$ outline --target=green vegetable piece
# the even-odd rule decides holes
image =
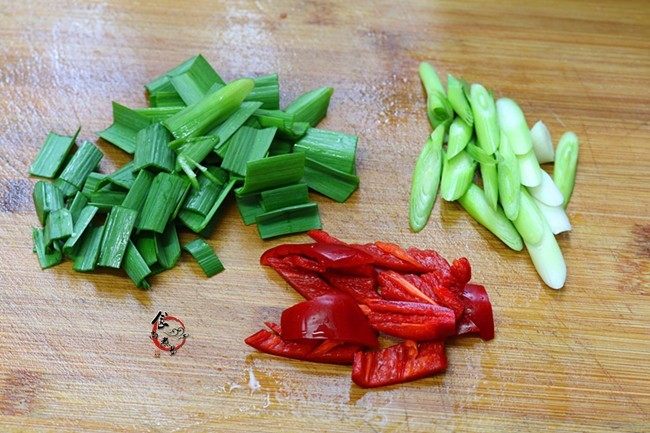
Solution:
[[[113,185],[120,188],[128,190],[133,186],[136,178],[134,174],[134,166],[133,161],[130,161],[109,175],[99,175],[103,177],[99,181],[98,187],[95,190],[104,188],[108,185]],[[91,173],[92,176],[95,173]]]
[[[305,204],[309,202],[308,190],[308,186],[303,183],[297,184],[265,191],[261,193],[261,205],[265,213],[268,212],[297,205]]]
[[[228,84],[214,93],[209,94],[199,101],[163,121],[163,123],[175,138],[184,138],[201,136],[212,130],[240,107],[243,100],[251,91],[254,86],[254,81],[250,79],[239,79]]]
[[[80,127],[72,137],[59,135],[55,133],[50,132],[30,168],[29,173],[32,175],[47,178],[54,178],[59,172],[70,152],[80,131]]]
[[[447,201],[453,201],[457,200],[464,195],[472,183],[476,169],[476,162],[464,151],[462,151],[451,159],[446,161],[442,169],[442,177],[440,181],[440,192],[443,199]]]
[[[504,210],[505,214],[510,221],[515,220],[518,216],[520,204],[520,177],[518,160],[511,148],[506,137],[502,133],[498,154],[498,160],[497,171],[499,195],[499,201]]]
[[[44,230],[41,228],[33,228],[32,235],[34,247],[41,269],[46,269],[54,266],[62,262],[62,255],[61,251],[52,248],[48,248],[45,241]]]
[[[45,243],[49,247],[54,240],[65,239],[72,235],[73,231],[73,224],[72,217],[69,210],[65,208],[62,208],[51,212],[48,216],[44,230]]]
[[[355,170],[355,165],[357,142],[358,138],[356,136],[334,131],[330,131],[314,128],[309,128],[305,136],[294,145],[294,152],[304,152],[306,157],[337,170],[347,173],[353,174]]]
[[[413,172],[411,184],[411,192],[409,204],[409,225],[412,231],[417,232],[421,231],[426,225],[434,205],[440,183],[443,160],[442,142],[445,134],[445,126],[438,126],[428,139],[423,148],[416,162]]]
[[[274,156],[288,154],[293,152],[293,143],[280,139],[276,138],[272,143],[269,149],[268,156]]]
[[[87,198],[82,192],[78,192],[71,201],[68,206],[68,208],[70,211],[73,221],[75,225],[82,211],[87,205]]]
[[[473,133],[473,129],[471,125],[466,123],[462,118],[456,117],[451,124],[449,130],[449,135],[446,155],[447,159],[451,159],[460,153],[470,142]]]
[[[261,102],[243,102],[239,108],[221,124],[207,134],[217,136],[219,140],[214,150],[222,158],[224,157],[227,150],[227,145],[230,141],[230,137],[245,123],[262,104]]]
[[[161,106],[144,108],[140,108],[134,109],[135,112],[151,120],[150,121],[155,123],[160,122],[177,113],[185,108],[184,104],[180,105],[174,106]]]
[[[165,269],[172,269],[177,263],[180,258],[181,252],[181,248],[175,224],[171,221],[161,234],[156,234],[156,254],[158,259],[158,263]]]
[[[473,140],[466,145],[465,150],[468,155],[478,162],[483,165],[496,165],[497,163],[496,159],[492,155],[487,153],[486,151],[479,147],[475,145]]]
[[[194,189],[190,192],[187,200],[184,205],[183,209],[195,212],[204,216],[209,212],[217,199],[227,180],[227,173],[219,168],[213,167],[207,170],[215,176],[225,176],[224,182],[215,182],[203,174],[198,177],[198,189]]]
[[[215,220],[215,216],[221,205],[232,189],[236,181],[235,179],[231,179],[224,187],[221,191],[215,202],[207,215],[204,216],[193,211],[183,210],[179,213],[179,219],[189,228],[194,232],[207,234],[211,229],[211,225]]]
[[[253,101],[262,102],[262,108],[267,109],[275,110],[279,109],[279,101],[280,97],[278,75],[276,74],[271,74],[269,75],[261,76],[254,79],[255,85],[252,91],[245,99],[245,101]]]
[[[211,247],[202,239],[199,238],[184,245],[183,249],[192,255],[199,265],[207,277],[211,277],[221,272],[225,269],[219,258]]]
[[[544,220],[544,227],[541,240],[535,244],[525,243],[527,249],[536,270],[546,285],[554,289],[559,289],[563,287],[566,281],[567,271],[565,262],[562,253],[552,232]]]
[[[256,161],[252,161],[247,164],[246,175],[244,179],[244,185],[235,191],[240,196],[297,183],[302,179],[305,173],[305,155],[302,153],[291,153],[293,154],[282,155],[260,159]]]
[[[463,121],[463,122],[471,127],[473,124],[473,115],[472,110],[466,95],[468,92],[468,84],[462,80],[458,80],[452,75],[448,73],[447,80],[447,94],[449,102],[453,109]]]
[[[278,130],[278,137],[293,141],[298,140],[305,135],[310,126],[309,122],[299,122],[295,120],[295,115],[279,110],[271,110],[259,109],[255,111],[253,118],[249,119],[251,121],[257,121],[257,124],[253,124],[249,122],[249,126],[257,128],[270,127],[276,127]]]
[[[495,153],[499,146],[500,133],[495,103],[490,93],[481,84],[472,84],[470,91],[470,100],[478,143],[481,148],[491,155]]]
[[[105,180],[108,176],[105,174],[94,172],[88,175],[81,191],[86,197],[90,197],[93,192],[98,191],[102,187],[102,183],[106,184],[107,182]]]
[[[307,183],[310,188],[338,202],[345,202],[359,186],[359,178],[353,174],[343,172],[322,164],[309,158],[305,158],[305,164],[303,182]]]
[[[453,120],[453,109],[448,100],[441,82],[435,69],[429,63],[423,62],[419,66],[419,74],[427,95],[427,114],[431,125],[434,130],[440,125],[445,125],[445,127]]]
[[[79,272],[87,272],[95,270],[101,247],[102,239],[105,225],[92,228],[91,230],[87,230],[82,237],[81,243],[74,256],[73,269]]]
[[[498,205],[498,181],[497,166],[494,164],[489,164],[481,163],[479,164],[482,180],[484,193],[488,202],[493,209],[496,210]]]
[[[265,210],[262,206],[260,193],[255,193],[248,195],[239,197],[239,196],[236,197],[236,201],[239,212],[242,219],[245,225],[250,225],[254,223],[257,216],[265,212]]]
[[[170,135],[161,123],[156,123],[139,131],[136,138],[136,146],[133,164],[133,171],[137,171],[143,169],[151,169],[155,171],[163,171],[170,172],[174,170],[175,164],[175,152],[169,147]]]
[[[150,288],[149,284],[145,279],[152,274],[152,272],[148,265],[132,241],[128,240],[124,254],[124,258],[122,266],[129,277],[135,283],[136,287],[145,289],[146,290]]]
[[[135,240],[135,245],[138,251],[146,264],[150,267],[158,262],[157,252],[156,239],[157,234],[149,232],[144,232],[139,234]]]
[[[489,204],[482,189],[475,184],[471,184],[466,193],[458,200],[462,207],[479,223],[485,227],[502,241],[510,248],[516,251],[521,251],[523,248],[523,241],[514,226],[507,218],[501,209],[494,210]]]
[[[553,162],[555,158],[555,153],[551,137],[550,132],[544,123],[540,120],[531,128],[530,133],[534,152],[537,159],[540,164],[551,162]]]
[[[138,174],[132,186],[129,190],[121,205],[123,207],[140,212],[143,206],[152,184],[155,175],[145,170],[141,170]]]
[[[103,156],[102,152],[94,145],[87,140],[77,151],[72,157],[57,180],[55,181],[55,185],[63,192],[66,197],[74,195],[77,191],[81,189],[86,179],[90,174],[99,164]]]
[[[529,152],[523,155],[517,155],[519,165],[521,184],[530,187],[535,187],[541,184],[542,178],[542,170],[536,158],[532,148]]]
[[[255,129],[250,127],[242,126],[233,136],[224,157],[221,167],[235,174],[242,176],[246,175],[247,162],[259,160],[264,157],[267,153],[277,130],[276,128]]]
[[[33,196],[33,200],[36,212],[41,225],[45,224],[48,214],[64,207],[64,197],[62,192],[53,184],[43,181],[39,181],[34,185]]]
[[[321,229],[321,223],[317,203],[310,203],[291,206],[284,208],[278,209],[258,215],[256,218],[258,232],[261,238],[264,239],[296,233],[299,233],[314,229]]]
[[[114,268],[119,268],[122,262],[128,242],[136,220],[138,213],[133,210],[115,205],[110,212],[107,218],[99,256],[98,265]]]
[[[564,198],[563,205],[565,209],[568,204],[574,188],[579,149],[579,140],[575,133],[566,131],[560,139],[556,150],[553,179]]]
[[[183,100],[188,106],[200,101],[208,92],[210,88],[216,84],[222,87],[225,83],[213,68],[201,54],[192,59],[192,61],[183,68],[168,74],[167,75],[173,87]]]
[[[520,187],[520,208],[517,217],[513,221],[514,225],[526,244],[536,245],[542,240],[545,227],[545,220],[543,215],[536,205],[534,200],[525,188]]]
[[[149,104],[151,108],[184,107],[185,103],[178,93],[171,87],[172,91],[159,91],[148,96]],[[138,113],[155,121],[159,121],[164,119],[158,119],[154,120],[152,116],[148,116],[147,114],[143,113]]]
[[[137,223],[138,230],[149,230],[158,233],[162,233],[170,220],[177,214],[190,187],[189,183],[179,176],[162,172],[157,175],[154,179],[144,204]]]
[[[305,93],[296,98],[293,102],[286,107],[284,111],[289,114],[294,114],[294,122],[308,122],[313,128],[326,116],[330,100],[333,93],[333,88],[329,87],[321,87]]]
[[[151,119],[131,109],[116,102],[112,102],[113,112],[113,124],[104,130],[97,133],[100,137],[116,146],[129,154],[133,154],[136,146],[136,137],[138,132],[152,123]]]
[[[532,137],[524,115],[521,109],[513,100],[506,98],[500,98],[496,104],[499,126],[508,140],[513,151],[517,155],[523,155],[533,150]]]
[[[71,256],[75,248],[79,246],[79,242],[83,235],[89,227],[94,217],[98,213],[98,208],[94,206],[86,206],[80,213],[78,218],[74,220],[74,227],[71,236],[66,241],[62,248],[63,252],[66,256]]]
[[[120,206],[124,203],[127,193],[120,191],[112,191],[101,190],[90,193],[89,198],[89,204],[98,208],[103,211],[108,211],[116,206]]]

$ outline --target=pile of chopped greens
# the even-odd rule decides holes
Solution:
[[[149,288],[148,277],[175,267],[183,249],[193,256],[208,277],[225,269],[212,248],[200,237],[181,247],[177,229],[184,227],[204,237],[211,232],[227,197],[233,194],[245,225],[256,224],[260,237],[264,239],[321,228],[317,203],[311,201],[308,193],[310,189],[339,202],[345,202],[357,188],[359,181],[355,170],[357,136],[315,128],[327,112],[333,89],[327,86],[302,94],[281,111],[278,75],[274,74],[225,82],[201,54],[184,62],[146,84],[149,107],[132,109],[113,101],[113,124],[98,134],[101,138],[133,156],[133,160],[108,175],[97,171],[104,154],[88,140],[76,147],[79,130],[71,137],[50,133],[30,169],[30,175],[53,180],[36,182],[33,193],[36,212],[42,227],[33,229],[34,250],[43,269],[58,265],[66,257],[70,258],[76,271],[89,272],[101,267],[123,269],[138,287]]]

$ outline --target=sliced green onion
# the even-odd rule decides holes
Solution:
[[[34,185],[33,196],[33,200],[36,212],[41,225],[45,224],[48,214],[64,207],[64,197],[62,192],[53,184],[43,181],[39,181]]]
[[[184,72],[190,68],[198,56],[193,56],[178,65],[155,78],[150,82],[145,84],[145,88],[149,93],[153,93],[173,89],[173,87],[169,79],[169,76],[174,76]]]
[[[122,207],[134,210],[140,212],[144,204],[154,178],[154,174],[145,170],[141,170],[138,174],[133,185],[128,192],[122,203]]]
[[[255,101],[262,102],[262,108],[274,110],[279,108],[279,102],[280,96],[279,89],[278,74],[271,74],[269,75],[261,76],[254,79],[255,85],[252,91],[245,99],[245,101]]]
[[[453,109],[448,100],[441,82],[435,69],[429,63],[423,62],[419,64],[419,74],[427,95],[427,114],[432,127],[435,129],[442,124],[446,125],[453,120]]]
[[[495,164],[491,164],[479,163],[484,193],[488,202],[493,209],[496,210],[498,205],[498,196],[499,192],[498,187],[498,180],[497,167]]]
[[[249,124],[248,126],[259,128],[266,127],[274,127],[278,128],[278,137],[294,141],[298,140],[305,135],[310,126],[309,122],[300,122],[295,120],[295,115],[279,110],[271,110],[257,109],[254,114],[254,118],[248,119],[251,121],[257,121],[258,125]]]
[[[105,174],[95,172],[91,172],[88,176],[85,181],[83,187],[81,191],[86,197],[90,197],[92,193],[99,190],[102,186],[102,184],[106,185],[108,182],[104,181],[108,176]]]
[[[73,234],[74,228],[72,219],[69,209],[64,208],[49,212],[44,230],[45,245],[49,247],[53,241],[67,238]]]
[[[191,191],[186,202],[185,201],[184,209],[196,212],[204,216],[208,213],[218,197],[228,177],[226,172],[219,168],[211,167],[208,172],[212,174],[216,177],[225,177],[223,182],[215,182],[210,179],[204,174],[198,177],[198,188]]]
[[[143,259],[146,264],[150,267],[158,262],[156,242],[156,238],[157,234],[149,232],[143,232],[138,235],[135,241],[135,245]]]
[[[238,109],[244,99],[250,92],[254,86],[253,80],[249,79],[239,79],[228,84],[214,93],[206,95],[203,99],[172,116],[163,121],[163,123],[175,138],[183,138],[201,136],[213,129],[230,115]]]
[[[111,209],[116,206],[121,206],[123,203],[127,195],[127,193],[120,191],[112,191],[101,190],[90,193],[89,198],[89,204],[98,208],[103,211],[107,211]]]
[[[544,217],[549,227],[554,235],[571,230],[572,228],[567,214],[562,206],[549,206],[541,201],[535,200],[535,203]]]
[[[45,142],[30,167],[29,172],[32,175],[47,178],[54,178],[59,172],[70,152],[80,131],[80,127],[72,137],[59,135],[50,131]]]
[[[538,163],[532,148],[529,152],[523,155],[517,155],[520,171],[521,184],[532,188],[541,184],[542,178],[542,170]]]
[[[473,129],[471,125],[467,123],[460,117],[456,117],[451,124],[449,130],[449,135],[446,156],[448,160],[454,157],[464,149],[470,141],[473,133]]]
[[[186,105],[181,105],[177,106],[164,106],[141,108],[137,108],[133,110],[143,116],[151,120],[151,122],[157,123],[160,122],[184,109]]]
[[[346,173],[322,164],[309,158],[305,158],[304,174],[303,181],[312,189],[338,202],[345,202],[359,186],[359,178],[354,174]]]
[[[183,249],[192,255],[202,269],[206,276],[211,277],[223,271],[224,267],[212,248],[202,239],[199,238],[184,245]]]
[[[242,196],[237,196],[236,199],[237,206],[241,217],[245,225],[250,225],[254,223],[257,216],[264,213],[266,211],[262,206],[260,194],[256,193],[248,195]]]
[[[145,279],[152,274],[152,272],[145,260],[136,247],[129,239],[124,254],[124,258],[122,266],[127,274],[137,287],[142,288],[146,290],[150,288],[149,283]]]
[[[62,262],[62,252],[55,249],[49,249],[45,241],[44,230],[41,228],[33,228],[32,235],[34,247],[41,269],[46,269],[56,265]]]
[[[113,124],[106,129],[97,133],[100,137],[116,146],[129,154],[133,154],[136,146],[136,136],[139,131],[153,122],[148,118],[131,109],[116,102],[113,102]]]
[[[520,177],[518,159],[512,150],[506,137],[502,133],[498,153],[497,177],[498,176],[499,201],[508,219],[512,221],[517,218],[520,204]]]
[[[178,93],[171,87],[172,91],[159,91],[148,96],[149,104],[150,108],[165,108],[169,107],[173,108],[180,107],[184,107],[185,103]],[[158,121],[163,119],[153,120]],[[151,117],[145,115],[145,117]]]
[[[535,245],[542,241],[545,224],[544,218],[534,201],[534,200],[522,186],[520,197],[520,208],[516,219],[513,220],[515,227],[527,245]]]
[[[333,93],[333,88],[329,87],[321,87],[305,93],[296,98],[293,102],[286,107],[284,111],[289,114],[294,114],[294,122],[306,122],[313,126],[315,126],[326,116],[330,100]]]
[[[218,137],[219,141],[215,147],[215,151],[222,159],[227,149],[227,145],[230,141],[230,137],[246,122],[261,105],[261,102],[243,102],[240,107],[221,124],[208,133],[208,135],[214,135]]]
[[[499,126],[508,140],[513,152],[517,155],[522,155],[528,153],[533,149],[532,138],[524,114],[518,105],[512,100],[508,98],[500,98],[496,103]]]
[[[134,183],[136,178],[134,174],[134,166],[133,161],[130,161],[111,174],[102,178],[99,183],[98,187],[101,188],[108,184],[115,185],[128,190],[132,187]]]
[[[468,155],[478,162],[483,165],[496,165],[497,163],[496,159],[490,154],[489,154],[483,149],[479,147],[474,144],[474,140],[472,140],[466,145],[465,150]]]
[[[421,231],[426,225],[434,205],[440,182],[443,162],[442,142],[444,135],[444,126],[438,126],[428,139],[419,155],[414,168],[411,184],[411,192],[409,204],[409,224],[412,231],[417,232]]]
[[[442,177],[440,181],[440,192],[443,199],[447,201],[453,201],[457,200],[466,193],[471,184],[475,174],[477,165],[475,161],[471,158],[467,152],[462,151],[454,157],[446,161],[442,169]]]
[[[180,258],[181,250],[179,239],[174,222],[170,222],[161,234],[156,235],[156,253],[159,265],[166,269],[172,269],[176,264]]]
[[[66,241],[62,249],[65,255],[70,256],[74,250],[78,245],[79,240],[89,227],[92,220],[98,211],[98,208],[94,206],[86,206],[80,213],[78,218],[74,220],[74,227],[71,236]]]
[[[551,137],[550,132],[546,126],[542,121],[538,121],[531,129],[530,131],[534,153],[540,164],[551,162],[554,162],[555,154]]]
[[[192,211],[182,210],[179,214],[179,218],[188,228],[197,233],[207,233],[211,231],[213,222],[216,221],[215,216],[225,199],[233,188],[236,181],[235,179],[231,179],[223,188],[220,193],[208,214],[204,216]]]
[[[167,74],[172,85],[188,107],[197,102],[205,96],[213,85],[217,84],[221,86],[225,84],[221,78],[213,68],[202,55],[198,55],[185,67],[172,73]]]
[[[138,220],[137,225],[138,230],[149,230],[158,233],[162,233],[170,220],[178,211],[190,187],[189,182],[178,176],[162,172],[155,177],[152,183]]]
[[[458,201],[467,212],[478,222],[494,234],[510,248],[516,251],[521,251],[523,248],[523,242],[519,234],[512,223],[507,218],[500,208],[495,211],[489,204],[482,189],[475,184],[471,184],[467,191]]]
[[[500,133],[495,103],[490,93],[481,84],[472,84],[470,91],[470,101],[472,109],[478,144],[482,148],[489,154],[494,154],[499,146]]]
[[[70,203],[69,202],[68,208],[70,211],[73,221],[75,224],[80,215],[82,211],[86,206],[88,201],[86,196],[82,192],[78,192],[74,197]]]
[[[536,244],[525,244],[536,270],[546,285],[554,289],[559,289],[563,287],[565,283],[567,274],[566,265],[561,251],[553,234],[544,220],[543,222],[544,226],[542,240]]]
[[[458,80],[452,75],[448,73],[447,80],[447,94],[449,102],[454,110],[467,125],[472,126],[473,124],[473,116],[471,107],[466,96],[468,84],[462,80]]]
[[[354,173],[355,166],[357,142],[358,138],[357,136],[334,131],[330,131],[314,128],[309,128],[304,137],[294,144],[294,152],[304,152],[306,157],[337,170],[347,173]]]
[[[168,132],[161,123],[156,123],[145,128],[138,132],[136,140],[136,146],[133,164],[133,171],[137,171],[143,169],[152,169],[162,171],[170,172],[174,170],[175,162],[175,152],[169,147],[170,137]]]
[[[309,202],[308,189],[307,185],[303,183],[297,184],[266,191],[261,193],[261,204],[265,212],[268,212],[283,208],[286,208],[291,206],[305,204]]]
[[[221,166],[222,168],[238,175],[245,176],[248,162],[258,160],[262,158],[266,155],[275,135],[277,128],[256,129],[244,126],[242,126],[231,138]]]
[[[265,190],[272,189],[296,183],[302,179],[305,173],[305,155],[302,153],[291,153],[293,154],[281,155],[248,162],[247,167],[244,185],[237,190],[238,195],[245,195]]]
[[[549,206],[562,206],[564,199],[562,193],[555,184],[552,178],[545,171],[541,170],[542,181],[539,185],[528,189],[531,195],[537,200]]]
[[[567,206],[574,188],[579,148],[579,143],[578,138],[574,132],[566,132],[560,139],[557,147],[554,167],[553,180],[561,192],[564,198],[563,207]]]
[[[107,218],[104,231],[99,257],[97,264],[101,266],[116,268],[120,267],[126,248],[138,214],[136,211],[123,207],[117,206],[112,208]]]
[[[91,230],[87,230],[82,237],[82,241],[74,256],[73,269],[79,272],[87,272],[95,270],[100,251],[105,225],[92,228]]]
[[[256,218],[257,227],[259,234],[262,239],[266,239],[289,234],[305,232],[309,230],[322,228],[317,204],[312,202],[312,203],[291,206],[284,208],[278,209],[258,215]]]
[[[274,156],[287,154],[293,152],[293,145],[291,142],[276,138],[272,143],[269,149],[268,156]]]
[[[72,157],[57,180],[55,181],[55,185],[60,188],[66,197],[74,195],[77,191],[81,189],[87,177],[99,164],[103,156],[102,152],[94,145],[87,140],[77,151]]]

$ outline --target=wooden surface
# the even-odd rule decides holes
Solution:
[[[4,1],[0,10],[0,325],[0,431],[170,431],[271,432],[340,431],[344,432],[459,431],[647,431],[650,427],[650,182],[650,9],[647,2],[487,2],[386,2],[378,5],[355,2],[187,2]],[[95,140],[94,133],[111,123],[111,99],[133,106],[144,105],[143,83],[199,51],[208,57],[226,79],[278,71],[285,103],[309,88],[329,84],[336,88],[325,127],[359,134],[360,189],[346,205],[318,198],[325,228],[344,240],[363,242],[378,239],[437,249],[448,258],[467,256],[474,266],[474,279],[487,285],[495,310],[497,337],[491,343],[465,338],[448,347],[450,368],[443,376],[368,392],[351,384],[350,369],[289,361],[253,353],[242,340],[300,298],[276,276],[257,264],[261,251],[279,242],[261,242],[252,227],[243,226],[232,204],[211,240],[228,270],[209,280],[187,259],[172,271],[154,278],[151,292],[136,290],[127,279],[107,273],[88,275],[73,273],[69,263],[41,272],[31,251],[30,227],[36,225],[27,168],[49,129],[69,134],[82,124],[81,138]],[[556,140],[564,130],[575,130],[582,142],[576,189],[568,211],[575,230],[559,237],[569,270],[566,288],[557,292],[543,287],[526,255],[509,251],[454,204],[437,203],[429,226],[417,236],[407,230],[407,202],[411,167],[429,130],[416,69],[421,60],[519,100],[530,123],[543,118]],[[148,336],[150,321],[160,309],[184,319],[190,338],[177,356],[156,355]],[[109,171],[128,159],[119,151],[101,142],[106,157],[101,168]],[[262,388],[252,393],[247,384],[252,369]]]

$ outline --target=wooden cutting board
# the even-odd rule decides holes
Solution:
[[[0,431],[168,431],[273,432],[337,431],[348,432],[453,431],[648,431],[650,427],[650,182],[650,9],[647,2],[419,2],[220,2],[42,1],[4,2],[0,16],[0,286]],[[186,259],[174,270],[154,278],[151,291],[139,291],[125,278],[112,273],[74,274],[69,263],[41,272],[31,251],[30,227],[37,224],[31,200],[33,180],[26,177],[27,167],[50,129],[69,134],[82,124],[81,138],[95,140],[95,132],[110,124],[112,99],[133,107],[144,105],[143,83],[194,54],[204,53],[226,79],[279,72],[283,103],[315,86],[332,85],[336,89],[324,127],[358,134],[361,187],[345,205],[318,197],[325,229],[347,241],[364,242],[378,239],[436,249],[449,258],[468,256],[474,268],[474,279],[487,286],[494,306],[498,336],[489,343],[467,337],[448,346],[450,368],[446,374],[408,384],[368,392],[351,384],[349,368],[294,362],[255,353],[242,342],[266,320],[277,320],[282,310],[300,299],[280,278],[257,263],[262,251],[283,241],[306,241],[305,235],[266,243],[240,221],[232,202],[210,241],[228,268],[223,274],[207,280],[192,261]],[[565,289],[557,292],[543,287],[525,253],[512,253],[455,204],[437,202],[429,227],[417,235],[408,231],[406,206],[412,165],[429,131],[416,65],[429,60],[442,72],[463,76],[519,101],[530,123],[543,118],[556,140],[566,129],[577,132],[582,145],[575,193],[568,211],[575,230],[558,238],[570,272]],[[160,309],[183,319],[190,337],[176,356],[158,355],[149,338],[150,322]],[[106,156],[101,169],[111,170],[128,160],[125,154],[100,141]],[[254,391],[248,386],[251,371],[261,387]]]

